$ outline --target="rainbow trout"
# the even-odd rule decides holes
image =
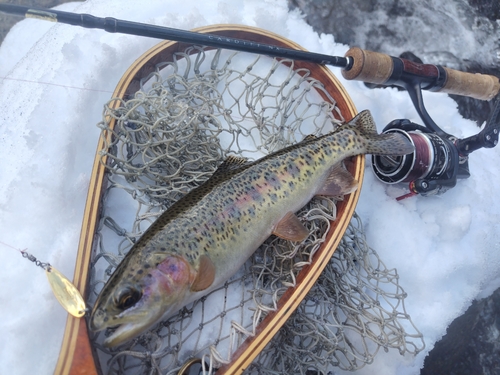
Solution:
[[[363,111],[352,120],[331,133],[319,137],[309,136],[299,143],[273,153],[253,162],[237,157],[229,157],[205,183],[194,189],[164,212],[145,232],[123,259],[100,292],[90,317],[90,329],[97,331],[112,327],[118,327],[103,343],[107,346],[116,346],[137,336],[162,319],[170,317],[187,304],[200,298],[219,286],[236,272],[259,246],[272,234],[288,240],[303,241],[309,233],[294,213],[305,205],[314,195],[335,196],[349,193],[356,189],[356,182],[349,173],[340,166],[343,159],[358,154],[401,155],[413,152],[413,146],[402,134],[377,134],[370,111]]]

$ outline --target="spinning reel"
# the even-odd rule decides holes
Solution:
[[[389,184],[408,183],[409,193],[397,198],[399,200],[418,194],[425,196],[440,194],[455,186],[458,179],[464,179],[470,176],[468,161],[469,154],[481,148],[491,148],[497,145],[500,131],[500,94],[496,95],[493,110],[483,129],[477,134],[467,138],[460,139],[443,131],[432,119],[425,108],[422,97],[422,89],[434,89],[436,81],[447,79],[448,69],[440,66],[433,66],[437,71],[437,77],[430,88],[425,75],[411,73],[411,66],[428,67],[431,65],[416,64],[404,59],[391,57],[395,69],[399,63],[405,65],[397,74],[392,73],[390,79],[382,83],[400,86],[407,90],[414,105],[424,125],[418,125],[406,119],[400,119],[392,121],[384,128],[383,133],[399,132],[403,134],[415,147],[415,152],[402,156],[378,156],[372,155],[372,168],[377,178],[381,181]],[[488,99],[487,97],[475,95],[467,91],[461,94],[483,99]],[[467,85],[475,85],[476,81],[467,81]]]

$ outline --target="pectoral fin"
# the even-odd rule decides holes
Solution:
[[[295,214],[289,211],[278,223],[274,229],[272,233],[277,236],[284,239],[292,241],[301,241],[305,239],[309,235],[309,231],[303,225]]]
[[[204,290],[211,286],[214,281],[216,269],[213,263],[209,257],[205,255],[201,255],[199,263],[198,271],[195,279],[191,287],[191,291],[196,292]]]
[[[351,193],[357,189],[358,184],[351,174],[338,163],[332,169],[324,184],[316,193],[316,195],[329,196],[339,196]]]

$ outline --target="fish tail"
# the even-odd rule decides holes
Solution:
[[[388,133],[378,134],[375,123],[369,110],[364,110],[351,120],[348,125],[352,126],[359,132],[365,146],[367,154],[384,155],[404,155],[414,152],[414,146],[402,133]]]

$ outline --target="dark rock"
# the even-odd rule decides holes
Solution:
[[[448,328],[445,336],[438,342],[425,359],[424,367],[421,371],[421,375],[469,375],[473,374],[494,375],[500,374],[500,288],[488,298],[474,302],[464,314],[453,321]]]
[[[493,109],[494,101],[483,101],[463,96],[453,95],[449,95],[457,102],[459,113],[465,118],[470,119],[476,122],[479,127],[487,120]],[[477,73],[488,74],[500,77],[500,69],[496,67],[482,67],[479,63],[470,61],[466,62],[463,70],[473,73]]]
[[[498,19],[500,19],[500,2],[496,0],[468,0],[469,4],[476,9],[479,14],[495,22]]]
[[[402,5],[400,1],[396,0],[391,6],[387,13],[391,16],[400,16],[409,17],[413,15],[415,10],[416,5],[417,4],[413,3],[406,5]]]

